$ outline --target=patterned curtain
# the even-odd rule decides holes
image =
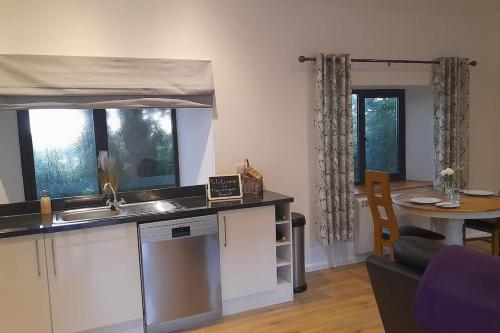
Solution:
[[[315,66],[315,92],[316,96],[315,107],[315,128],[318,136],[316,150],[318,160],[319,178],[317,182],[316,215],[316,231],[319,241],[324,245],[333,244],[339,242],[353,242],[354,194],[354,170],[353,137],[351,96],[352,92],[351,81],[351,64],[349,55],[329,55],[319,54]]]
[[[461,167],[463,168],[460,178],[462,189],[468,185],[469,177],[469,134],[470,90],[469,86],[470,82],[470,67],[468,59],[458,58],[438,58],[439,64],[435,65],[433,76],[433,99],[434,121],[434,187],[437,189],[442,189],[442,178],[440,175],[440,171],[448,167],[452,168]]]

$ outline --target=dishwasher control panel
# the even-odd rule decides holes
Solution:
[[[186,237],[195,237],[210,234],[218,234],[217,215],[213,214],[209,215],[179,219],[143,223],[139,224],[139,231],[141,244],[152,242],[157,242],[174,239],[180,239]]]
[[[189,236],[191,235],[190,226],[184,226],[180,227],[172,228],[172,238],[175,238]]]

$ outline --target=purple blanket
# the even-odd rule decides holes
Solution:
[[[476,332],[487,333],[500,332],[500,258],[480,253],[458,246],[446,246],[441,249],[432,259],[422,277],[418,287],[413,308],[414,318],[423,328],[433,333],[467,333]]]

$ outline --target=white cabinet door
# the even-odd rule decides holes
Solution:
[[[0,240],[0,261],[1,265],[0,274],[0,332],[31,333],[51,333],[49,297],[45,260],[43,234],[34,236],[17,237]]]
[[[223,300],[227,300],[273,290],[277,287],[275,236],[275,211],[274,206],[262,207],[220,212],[219,216],[219,231],[221,266],[221,283]]]
[[[70,333],[90,330],[94,333],[101,332],[121,332],[134,333],[143,331],[142,306],[137,231],[136,223],[69,231],[46,235],[47,262],[52,315],[53,333]]]

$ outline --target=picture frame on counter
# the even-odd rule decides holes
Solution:
[[[227,175],[220,175],[208,177],[207,188],[207,196],[209,201],[216,200],[224,200],[241,199],[243,195],[241,176],[240,174],[231,174]]]

